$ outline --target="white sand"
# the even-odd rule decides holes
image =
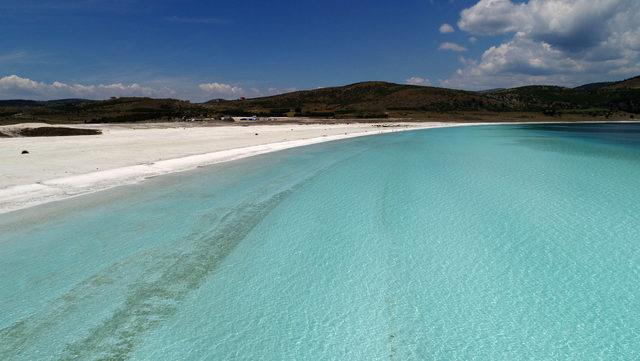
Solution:
[[[406,130],[440,127],[451,125],[446,123],[397,123],[393,126],[379,127],[373,124],[297,125],[290,124],[239,126],[198,126],[179,124],[109,125],[73,125],[73,127],[100,128],[104,134],[93,136],[12,138],[0,138],[0,214],[44,203],[141,181],[149,177],[192,169],[196,167],[218,163],[299,146],[353,137]],[[7,133],[10,129],[1,127],[0,131]],[[21,155],[21,150],[28,150],[29,154]]]

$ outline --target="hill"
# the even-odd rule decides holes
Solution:
[[[485,112],[542,112],[546,114],[559,114],[563,112],[585,113],[596,116],[618,111],[640,113],[640,89],[614,88],[609,89],[587,86],[573,89],[555,86],[530,86],[508,89],[500,89],[476,92],[379,82],[365,82],[345,86],[302,91],[268,97],[243,100],[227,101],[215,100],[204,104],[213,111],[222,114],[237,115],[282,116],[286,114],[304,116],[329,116],[337,118],[360,118],[394,116],[401,116],[407,112],[431,112],[440,113],[464,111]]]
[[[609,114],[613,112],[619,112],[640,113],[640,90],[632,89],[619,89],[595,88],[591,86],[585,86],[577,88],[569,88],[554,86],[528,86],[503,90],[485,95],[503,103],[507,109],[538,112],[542,112],[546,114],[573,113],[582,113],[595,116]]]
[[[171,120],[204,115],[208,112],[204,107],[185,101],[173,99],[132,98],[117,98],[101,101],[78,99],[67,99],[47,101],[12,100],[0,101],[0,122],[5,124],[21,122],[30,122],[37,121],[51,123],[98,123],[131,122],[154,120]]]
[[[621,90],[640,89],[640,76],[620,81],[614,82],[605,82],[586,84],[573,89],[580,90]]]
[[[631,89],[640,89],[640,76],[638,76],[608,85],[608,86],[604,88],[610,90]]]
[[[475,92],[433,87],[397,84],[385,82],[365,82],[342,86],[300,91],[261,98],[230,100],[216,99],[200,104],[175,99],[129,98],[116,98],[100,101],[80,99],[67,99],[47,101],[19,100],[0,100],[0,124],[27,122],[68,123],[93,123],[184,120],[188,118],[257,115],[262,117],[291,116],[344,119],[397,117],[418,119],[441,118],[460,112],[488,115],[491,119],[501,114],[536,113],[523,118],[531,118],[541,114],[548,116],[572,115],[579,118],[610,117],[617,113],[640,113],[640,76],[619,82],[587,84],[576,88],[569,88],[554,86],[529,86],[507,89],[498,89]]]
[[[384,117],[387,112],[409,110],[444,112],[458,110],[476,110],[487,109],[496,110],[501,109],[501,104],[497,101],[475,92],[439,88],[397,84],[384,82],[363,82],[340,87],[334,87],[300,91],[268,97],[221,102],[217,100],[205,103],[205,105],[218,112],[234,115],[258,114],[263,115],[280,116],[291,113],[301,116],[334,116],[339,118],[368,117]]]
[[[599,82],[597,83],[591,83],[583,85],[574,88],[572,89],[579,90],[599,90],[607,87],[608,86],[615,84],[615,82]]]

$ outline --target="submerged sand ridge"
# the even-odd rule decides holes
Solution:
[[[234,126],[183,126],[179,123],[166,123],[135,125],[93,125],[89,127],[103,131],[101,135],[62,137],[7,138],[0,141],[0,213],[7,212],[61,199],[137,182],[153,176],[187,170],[198,167],[299,146],[353,137],[407,130],[439,127],[451,125],[446,123],[426,123],[360,124],[293,124]],[[21,154],[26,150],[29,154]]]

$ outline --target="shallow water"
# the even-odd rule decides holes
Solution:
[[[96,359],[188,360],[328,360],[531,360],[634,359],[640,352],[640,191],[640,126],[631,124],[486,126],[426,130],[366,137],[299,148],[183,173],[0,216],[0,359],[21,360]]]

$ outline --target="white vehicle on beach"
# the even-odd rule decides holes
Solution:
[[[234,121],[257,121],[258,117],[255,115],[248,117],[233,117]]]

